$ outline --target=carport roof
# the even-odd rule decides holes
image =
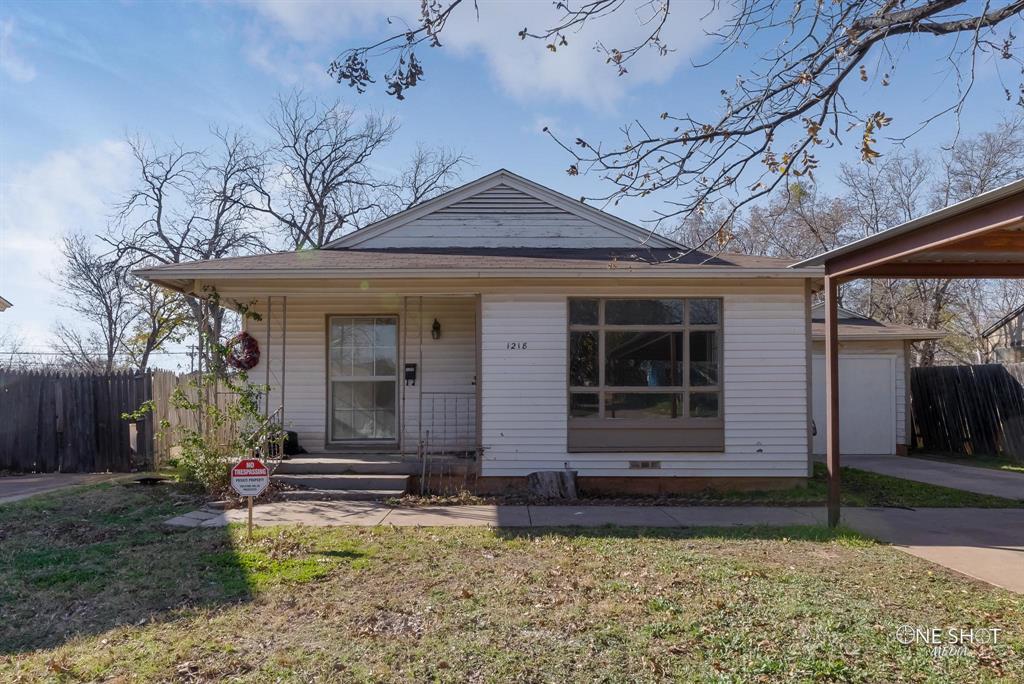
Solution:
[[[863,277],[912,278],[992,278],[1024,276],[1024,178],[988,192],[795,264],[793,268],[824,266],[827,276],[843,279]]]

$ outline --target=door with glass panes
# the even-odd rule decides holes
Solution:
[[[329,374],[328,441],[339,444],[373,442],[392,443],[397,442],[398,426],[397,404],[398,318],[393,316],[330,316],[329,321]]]

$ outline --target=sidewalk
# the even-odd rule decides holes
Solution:
[[[504,528],[590,527],[609,526],[659,528],[816,525],[825,525],[826,509],[817,507],[698,506],[688,507],[650,506],[451,506],[403,508],[370,502],[286,502],[257,505],[254,510],[255,526],[290,525],[327,526],[474,526]],[[842,524],[861,533],[892,544],[903,551],[1008,590],[1024,594],[1024,509],[938,509],[852,508],[843,508]],[[221,527],[246,521],[246,509],[223,511],[196,511],[167,521],[168,525],[184,527]]]
[[[911,457],[844,455],[841,462],[844,467],[849,467],[894,477],[983,494],[1018,500],[1024,499],[1024,474],[985,468],[969,466]]]

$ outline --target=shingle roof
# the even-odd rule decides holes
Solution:
[[[619,248],[556,249],[548,248],[418,248],[410,249],[328,249],[246,256],[164,265],[140,269],[138,274],[155,279],[166,277],[196,278],[223,275],[287,274],[297,272],[310,276],[320,273],[336,275],[340,271],[359,273],[379,271],[423,271],[458,272],[574,269],[600,271],[619,269],[626,271],[663,271],[667,274],[711,268],[762,269],[784,269],[791,264],[791,260],[730,254],[711,255],[697,251],[681,252],[677,249]]]
[[[944,332],[928,329],[918,328],[910,326],[883,323],[874,319],[860,316],[849,316],[838,318],[838,335],[840,340],[916,340],[939,339],[946,336]],[[812,337],[816,339],[824,339],[826,330],[822,311],[820,306],[812,310]]]

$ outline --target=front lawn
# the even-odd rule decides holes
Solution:
[[[1011,594],[964,578],[854,534],[814,528],[722,530],[647,530],[629,529],[498,531],[476,528],[284,528],[259,530],[251,543],[238,528],[171,531],[161,521],[197,503],[172,485],[149,489],[102,485],[0,506],[0,681],[471,681],[971,681],[1024,681],[1024,601]],[[973,646],[967,655],[933,658],[930,646],[901,644],[895,635],[899,626],[1001,628],[1000,643]]]

